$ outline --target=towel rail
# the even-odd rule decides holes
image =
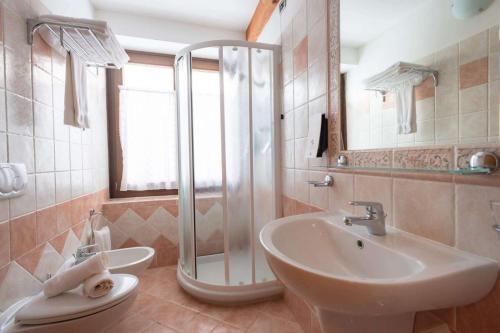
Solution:
[[[83,59],[89,66],[108,68],[115,69],[121,68],[118,58],[106,49],[102,42],[96,35],[97,32],[93,31],[90,27],[82,25],[63,22],[45,21],[42,18],[38,19],[27,19],[28,28],[27,35],[28,44],[33,45],[34,35],[37,30],[45,26],[50,34],[59,41],[60,46],[69,52],[73,52]]]
[[[430,68],[419,65],[399,62],[392,66],[386,70],[364,81],[366,85],[365,90],[377,91],[382,93],[383,96],[394,87],[403,82],[411,79],[416,74],[423,73],[432,77],[434,82],[434,87],[438,87],[438,71]]]

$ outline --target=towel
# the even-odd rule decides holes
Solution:
[[[85,261],[77,265],[75,265],[60,272],[43,283],[43,292],[46,297],[54,297],[68,290],[74,289],[82,283],[86,279],[105,270],[108,262],[108,258],[106,254],[101,251]]]
[[[322,157],[324,152],[328,149],[328,121],[325,114],[321,114],[321,125],[319,141],[316,157],[320,158]]]
[[[395,95],[395,99],[397,118],[398,134],[408,134],[416,132],[416,116],[414,92],[414,87],[422,83],[425,77],[424,75],[418,75],[407,81],[401,83],[393,89]]]
[[[94,230],[94,244],[98,245],[101,251],[107,251],[111,250],[111,245],[110,230],[108,226],[104,227],[99,230]]]
[[[83,283],[83,291],[86,296],[90,298],[96,298],[104,296],[109,293],[109,292],[114,286],[113,279],[112,281],[110,271],[106,270],[102,272],[94,275],[93,275],[85,280]]]
[[[89,128],[87,97],[87,69],[84,61],[76,55],[72,53],[68,53],[66,57],[66,69],[65,92],[65,100],[64,123],[71,126],[82,128]]]
[[[321,158],[324,152],[328,147],[328,122],[325,114],[319,114],[315,113],[309,117],[309,129],[308,136],[306,144],[306,158]]]

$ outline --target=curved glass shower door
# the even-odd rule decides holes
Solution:
[[[180,173],[179,199],[180,261],[180,283],[188,292],[192,285],[195,295],[204,298],[216,297],[209,286],[227,287],[229,291],[248,286],[254,289],[256,297],[268,296],[281,290],[264,257],[264,253],[259,241],[259,234],[264,225],[274,219],[280,217],[278,148],[279,128],[279,95],[276,89],[276,83],[279,47],[272,45],[232,41],[214,41],[192,46],[180,52],[176,58],[176,74],[178,78],[179,159]],[[199,54],[210,55],[210,69],[197,69],[192,66]],[[258,291],[259,285],[263,285],[264,291]],[[251,294],[245,293],[247,299],[252,299]]]

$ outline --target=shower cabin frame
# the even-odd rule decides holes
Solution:
[[[253,148],[252,115],[252,60],[251,53],[252,49],[259,49],[272,51],[272,115],[271,126],[273,175],[273,204],[274,218],[282,217],[281,196],[281,171],[280,126],[282,105],[281,100],[281,73],[280,69],[281,59],[281,46],[269,44],[234,40],[214,40],[191,45],[178,52],[174,60],[176,82],[179,82],[178,62],[186,56],[188,89],[187,96],[189,132],[189,186],[191,190],[188,207],[191,212],[189,221],[185,221],[179,208],[179,259],[177,271],[177,280],[184,290],[196,297],[205,301],[218,304],[232,304],[253,302],[274,297],[283,293],[283,285],[276,279],[270,281],[256,282],[256,243],[260,235],[255,232],[253,192],[254,188],[253,167],[253,155],[250,151],[251,210],[251,231],[252,282],[248,284],[236,285],[230,283],[229,247],[228,230],[228,211],[226,171],[225,123],[223,47],[244,47],[248,49],[249,87],[249,125],[250,147]],[[192,60],[191,52],[205,48],[217,48],[219,61],[220,105],[222,176],[222,186],[224,250],[224,268],[225,284],[213,284],[197,279],[196,231],[194,169],[193,138]],[[189,223],[190,241],[188,252],[191,257],[190,273],[184,271],[182,263],[182,253],[184,245],[183,231],[184,223]],[[177,101],[178,129],[180,135],[180,105],[179,86],[176,90]],[[181,160],[181,148],[179,143],[178,155]],[[179,167],[179,178],[182,172]]]

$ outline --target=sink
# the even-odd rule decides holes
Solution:
[[[310,303],[317,313],[324,333],[411,333],[415,312],[464,305],[478,301],[492,289],[498,274],[498,262],[465,252],[388,226],[386,236],[369,235],[365,226],[345,226],[342,221],[343,216],[326,213],[313,213],[279,219],[268,223],[260,233],[260,240],[271,268],[285,286]]]
[[[137,275],[149,267],[153,259],[155,251],[153,248],[147,247],[130,247],[132,248],[127,248],[104,251],[108,256],[109,261],[108,266],[108,270],[112,273],[121,273]]]

